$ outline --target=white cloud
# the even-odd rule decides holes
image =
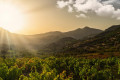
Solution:
[[[68,7],[68,12],[73,12],[73,7],[69,6]]]
[[[81,14],[76,16],[77,17],[81,17],[81,16],[85,18],[86,18],[86,15],[85,14],[92,12],[99,16],[101,16],[115,18],[118,20],[120,20],[120,8],[116,8],[112,5],[115,3],[120,4],[120,1],[118,0],[64,0],[66,1],[62,0],[58,0],[57,3],[57,4],[59,7],[60,8],[68,7],[68,12],[73,12],[73,9],[76,13],[77,12]]]
[[[57,4],[59,8],[63,8],[70,5],[71,4],[73,4],[73,0],[63,1],[65,0],[58,0],[57,3]]]
[[[83,0],[83,3],[77,3],[76,4],[77,0],[74,5],[73,3],[73,5],[77,11],[78,12],[82,12],[87,13],[89,11],[93,11],[97,9],[102,6],[97,0]]]
[[[103,17],[108,16],[113,16],[115,9],[112,5],[106,5],[104,6],[103,6],[99,8],[96,10],[95,9],[96,14],[100,16],[105,16]]]
[[[120,20],[120,9],[117,9],[114,13],[113,17],[116,18],[118,19],[116,20]]]
[[[59,8],[63,8],[68,5],[68,3],[63,1],[64,0],[60,1],[57,1],[57,4]]]
[[[86,18],[88,17],[84,14],[79,14],[81,15],[76,15],[77,19],[78,18],[82,17],[80,18]]]

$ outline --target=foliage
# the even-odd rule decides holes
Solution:
[[[1,58],[0,65],[0,80],[119,80],[120,78],[120,59],[118,58],[112,57],[114,58],[100,59],[86,59],[82,58],[64,57],[59,58],[51,57],[43,59],[35,57],[36,58],[16,58],[18,59],[11,58],[3,60]]]

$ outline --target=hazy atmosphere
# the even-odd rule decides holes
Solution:
[[[73,30],[77,28],[82,28],[86,26],[88,26],[94,28],[102,29],[103,30],[107,28],[112,25],[119,24],[120,20],[120,1],[118,0],[51,0],[53,1],[49,0],[0,0],[0,4],[3,4],[1,5],[0,6],[0,26],[9,31],[14,33],[27,34],[27,35],[43,33],[51,31],[61,31],[65,32],[71,30]],[[5,18],[7,15],[7,21],[6,18]]]

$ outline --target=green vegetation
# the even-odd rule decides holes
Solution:
[[[66,57],[57,58],[53,57],[45,58],[44,59],[35,57],[36,58],[16,58],[18,59],[10,58],[5,58],[7,59],[0,58],[0,80],[119,80],[120,78],[120,58],[112,57],[114,58],[98,59],[88,59],[80,58]]]
[[[116,26],[113,26],[109,28],[105,31],[97,35],[96,36],[86,40],[80,41],[82,40],[79,40],[75,42],[70,45],[64,47],[63,52],[67,52],[69,53],[70,51],[74,53],[76,52],[77,53],[82,53],[80,54],[89,53],[99,53],[103,55],[105,53],[120,52],[120,25]]]
[[[45,47],[40,49],[39,45],[37,47],[28,49],[24,48],[15,48],[9,45],[4,44],[0,46],[0,80],[120,80],[120,28],[116,29],[111,28],[94,37],[89,39],[83,40],[75,40],[74,38],[68,37],[63,38]],[[46,42],[48,41],[46,38]],[[51,41],[53,40],[48,40]]]

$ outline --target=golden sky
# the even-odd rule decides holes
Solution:
[[[58,3],[56,2],[61,1],[63,0],[0,0],[0,3],[3,4],[2,2],[12,5],[18,9],[22,16],[24,20],[21,20],[21,22],[24,21],[24,25],[13,25],[16,27],[21,27],[21,29],[20,30],[16,30],[12,31],[11,32],[23,34],[30,35],[34,34],[38,34],[47,32],[52,31],[63,31],[63,32],[76,29],[78,28],[82,28],[86,26],[88,26],[94,28],[102,29],[103,30],[107,28],[112,25],[119,24],[120,24],[120,20],[115,19],[108,16],[99,16],[94,13],[95,12],[84,13],[88,16],[87,18],[81,17],[75,17],[81,13],[79,12],[77,12],[73,10],[72,12],[68,12],[68,7],[69,5],[64,6],[64,7],[60,8],[60,4],[56,4]],[[10,26],[7,30],[12,29],[12,26]],[[19,24],[19,19],[18,22],[14,22]],[[68,1],[70,0],[66,0],[64,1]],[[64,5],[62,2],[61,4]],[[96,0],[92,0],[94,1]],[[70,5],[72,5],[71,3]],[[84,12],[80,12],[82,13]],[[0,26],[2,27],[1,25]]]

